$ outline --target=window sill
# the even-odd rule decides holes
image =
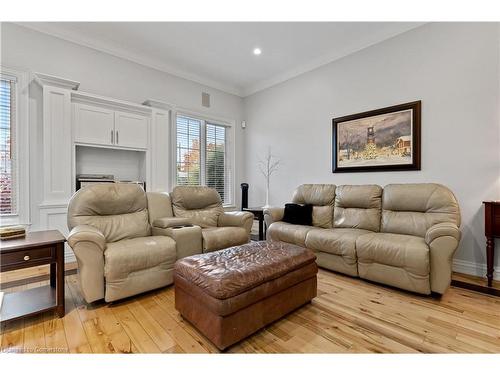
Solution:
[[[18,225],[31,226],[31,223],[27,222],[26,220],[22,220],[22,219],[19,215],[13,214],[7,214],[5,215],[0,215],[0,226],[7,226]]]

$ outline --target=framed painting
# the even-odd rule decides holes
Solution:
[[[332,172],[336,173],[341,172],[401,171],[406,170],[420,170],[421,101],[415,101],[398,105],[332,119]]]

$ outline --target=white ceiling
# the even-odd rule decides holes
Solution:
[[[248,23],[196,22],[69,22],[65,23],[23,23],[21,25],[90,47],[212,87],[241,96],[246,96],[276,84],[421,25],[423,23],[357,22],[275,22],[266,23],[252,22]],[[262,49],[261,56],[255,56],[252,52],[256,46]]]

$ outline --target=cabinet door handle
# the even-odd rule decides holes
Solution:
[[[111,131],[111,144],[115,143],[114,142],[114,133],[112,129]]]
[[[119,144],[119,134],[117,130],[116,133],[116,144]]]
[[[29,261],[30,260],[30,256],[29,255],[25,255],[23,259],[26,261]]]

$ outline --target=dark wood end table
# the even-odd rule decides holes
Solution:
[[[256,221],[257,219],[259,224],[259,229],[258,240],[260,241],[265,240],[266,236],[266,233],[267,229],[264,222],[264,208],[262,207],[251,207],[249,208],[243,208],[243,211],[247,211],[253,213],[255,217]]]
[[[4,272],[41,265],[50,264],[50,285],[40,287],[18,292],[4,293],[3,300],[0,312],[0,321],[4,322],[48,311],[55,311],[59,317],[63,317],[65,313],[64,278],[64,249],[65,237],[57,230],[28,232],[25,237],[0,241],[0,272]]]

